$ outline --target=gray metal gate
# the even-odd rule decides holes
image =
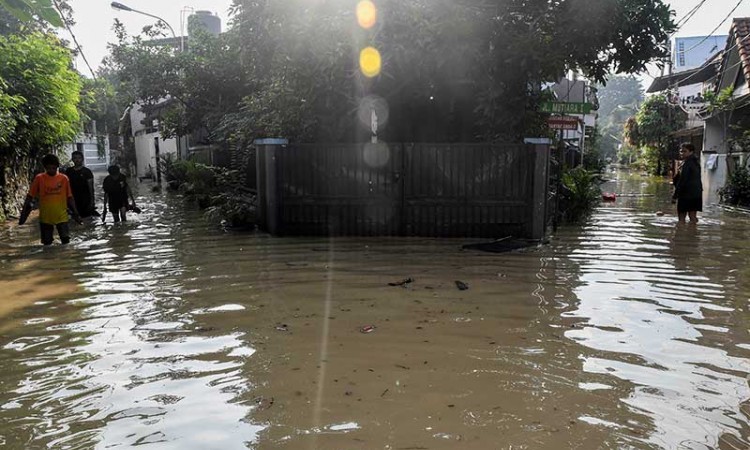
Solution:
[[[425,236],[468,237],[501,237],[509,235],[534,237],[534,232],[535,195],[540,195],[543,204],[546,187],[546,156],[542,162],[539,155],[547,155],[527,145],[450,144],[332,144],[258,145],[259,214],[261,226],[274,234],[293,235]],[[543,176],[542,189],[537,185]],[[538,173],[542,167],[545,174]]]

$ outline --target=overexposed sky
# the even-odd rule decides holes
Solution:
[[[116,10],[110,7],[111,0],[70,0],[70,4],[74,10],[74,17],[77,24],[72,28],[90,64],[96,70],[102,60],[107,54],[107,43],[116,41],[112,28],[115,18],[121,19],[130,34],[139,34],[144,26],[156,23],[154,19],[135,13]],[[228,23],[228,10],[231,5],[231,0],[118,0],[118,2],[133,8],[162,18],[172,26],[178,36],[180,35],[181,11],[188,7],[198,10],[205,10],[217,13],[222,20],[222,29],[226,30]],[[80,56],[77,62],[78,70],[83,74],[91,76]],[[70,36],[66,30],[61,30],[60,35],[64,37]]]
[[[131,34],[137,34],[146,25],[154,23],[153,19],[138,14],[112,10],[109,0],[69,0],[74,10],[77,24],[73,29],[91,65],[96,69],[107,52],[106,43],[115,40],[112,28],[114,19],[118,18],[124,23]],[[223,29],[228,25],[228,9],[231,5],[231,0],[118,0],[123,4],[163,18],[174,28],[176,33],[180,36],[181,10],[189,6],[197,10],[206,10],[218,13],[222,20]],[[707,35],[723,20],[739,0],[707,0],[699,11],[675,36],[688,36]],[[678,21],[701,0],[672,0],[667,2],[675,10]],[[732,17],[750,17],[750,0],[744,0]],[[716,32],[716,34],[727,34],[731,20],[727,20]],[[80,57],[77,65],[82,74],[88,72]],[[659,75],[658,69],[653,66],[650,70],[651,75]],[[68,33],[63,30],[60,35],[67,37]]]

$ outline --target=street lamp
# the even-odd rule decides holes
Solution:
[[[128,6],[118,2],[112,2],[111,5],[112,9],[128,12],[132,12],[150,17],[155,19],[165,24],[169,29],[175,40],[176,38],[176,34],[173,29],[171,25],[163,19],[157,16],[141,11],[132,8]]]

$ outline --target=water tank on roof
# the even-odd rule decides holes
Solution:
[[[197,11],[188,17],[188,35],[194,35],[195,29],[201,28],[214,35],[217,35],[221,33],[221,19],[216,15],[208,11],[200,10],[202,11]]]

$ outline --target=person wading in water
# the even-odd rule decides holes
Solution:
[[[675,190],[673,195],[672,202],[677,204],[678,218],[679,223],[686,223],[686,216],[689,217],[691,223],[698,223],[697,212],[702,211],[702,187],[700,163],[696,154],[694,145],[689,143],[683,143],[680,147],[679,153],[683,163],[673,179]]]
[[[53,232],[57,229],[61,244],[68,244],[70,240],[68,208],[72,211],[74,220],[82,224],[74,201],[68,178],[63,174],[59,173],[58,169],[60,164],[59,159],[54,154],[48,154],[42,158],[42,164],[45,168],[45,172],[38,174],[34,179],[23,207],[19,221],[19,225],[24,225],[31,211],[31,204],[34,198],[39,199],[39,221],[41,241],[44,246],[50,246],[53,242]]]
[[[84,154],[80,151],[75,151],[70,155],[74,165],[66,170],[65,174],[69,179],[70,185],[78,212],[82,218],[86,218],[99,215],[95,210],[94,183],[94,176],[91,170],[83,165],[84,159]]]
[[[102,216],[103,223],[106,219],[107,207],[112,214],[114,222],[127,221],[126,213],[130,209],[137,211],[134,197],[125,177],[121,172],[119,166],[113,165],[108,168],[109,175],[103,180],[104,202],[104,213]],[[133,203],[128,203],[129,197]]]

